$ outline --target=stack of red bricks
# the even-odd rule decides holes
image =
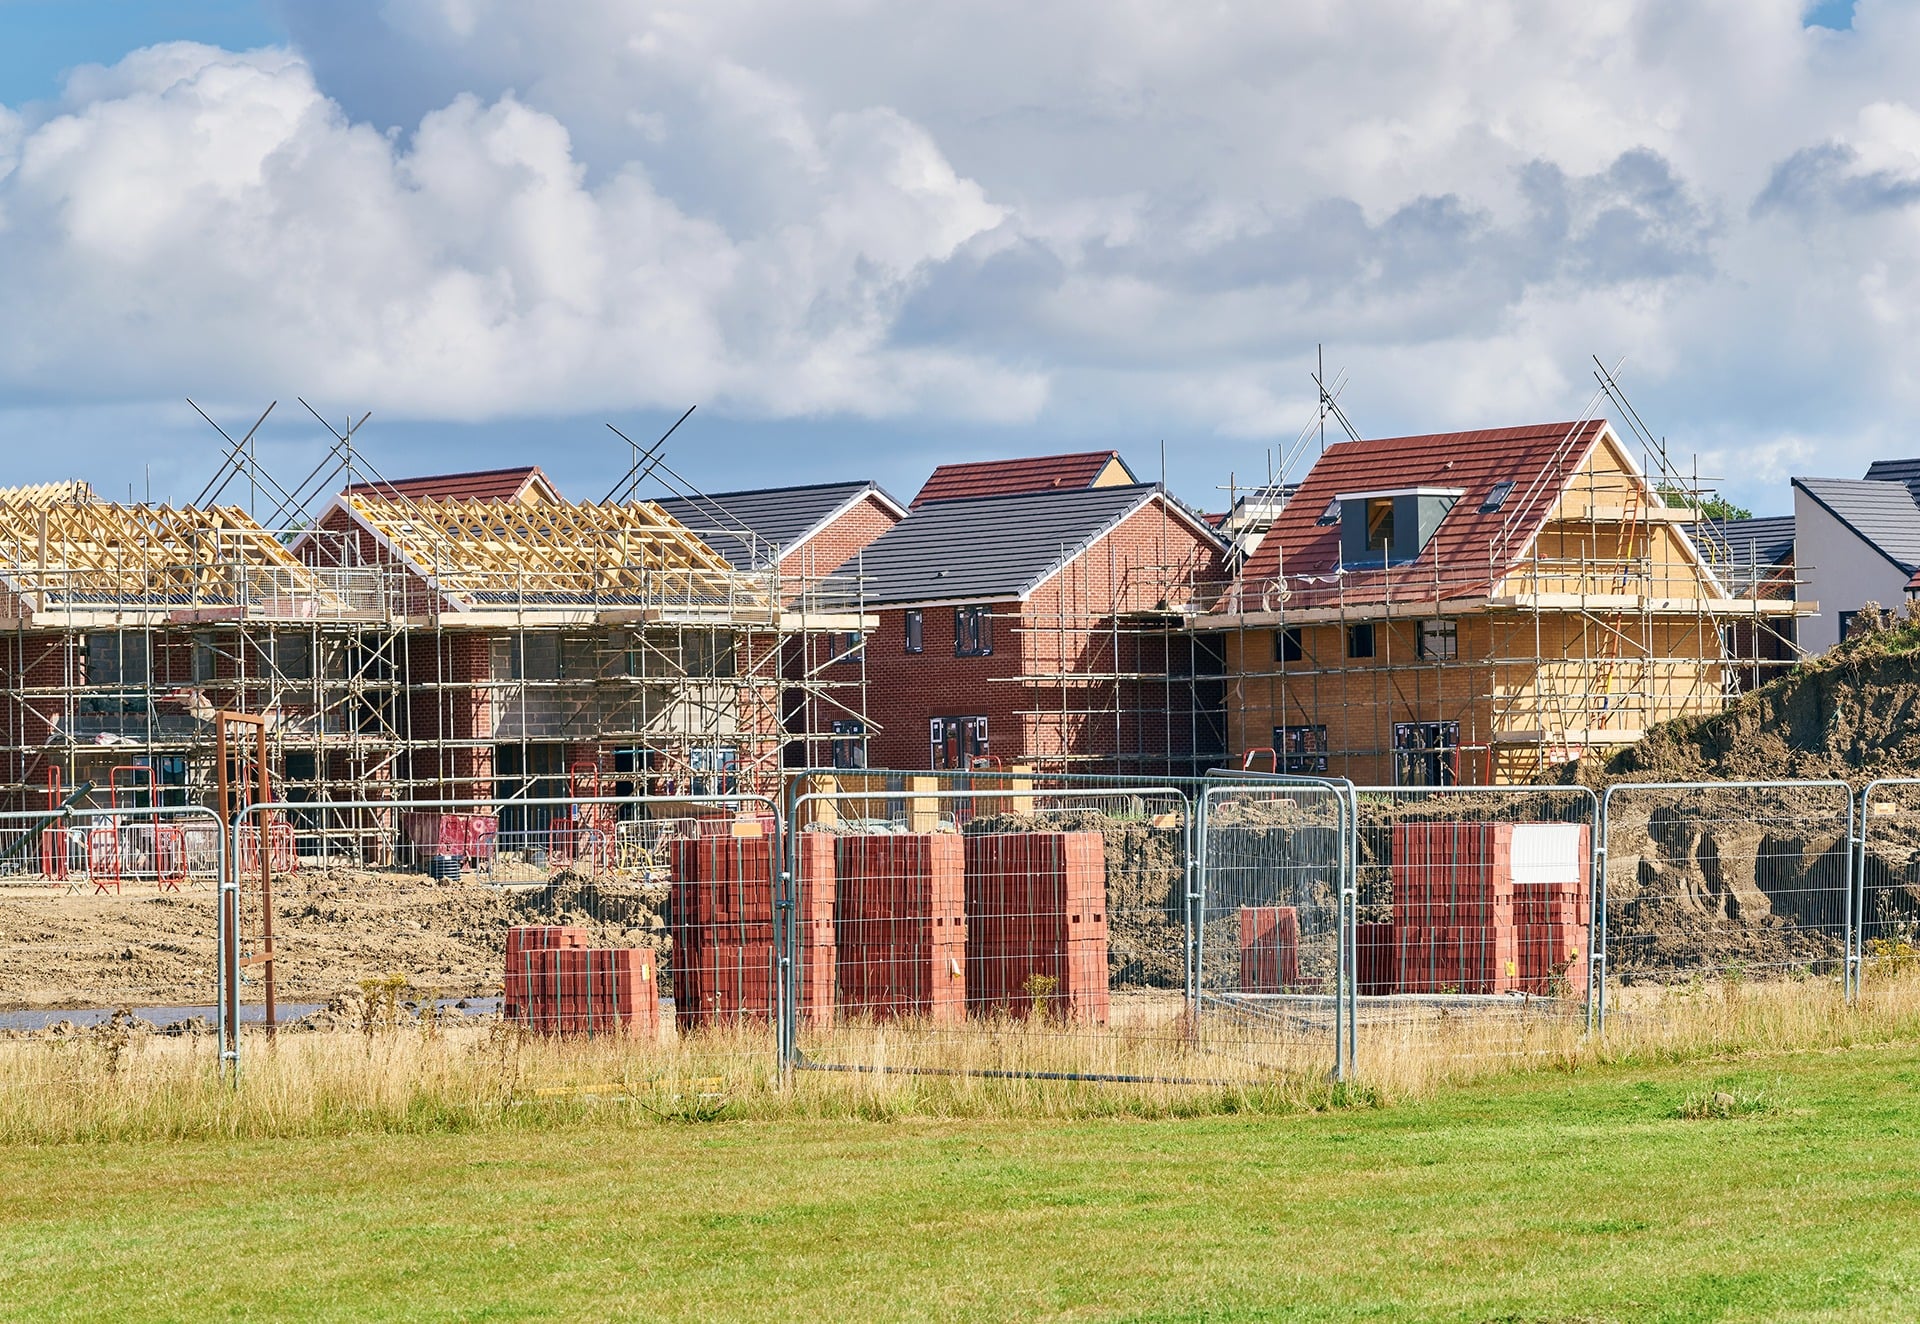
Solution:
[[[1359,994],[1369,996],[1387,995],[1400,991],[1398,959],[1399,955],[1395,939],[1395,926],[1390,922],[1366,922],[1356,925],[1357,989]]]
[[[683,1029],[741,1019],[770,1020],[776,999],[774,924],[774,839],[770,830],[766,835],[712,835],[675,839],[671,846],[670,932],[673,940],[672,974],[677,1022]],[[803,1013],[817,1025],[831,1021],[834,998],[834,855],[832,839],[813,832],[801,836],[796,940],[798,967],[795,973]]]
[[[827,833],[810,831],[798,834],[798,903],[795,921],[798,992],[802,1014],[814,1025],[824,1026],[832,1022],[836,998],[836,959],[835,916],[836,896],[835,837]]]
[[[671,841],[670,934],[673,942],[671,967],[676,1020],[683,1030],[742,1019],[770,1020],[775,999],[773,910],[774,862],[772,837],[702,836]]]
[[[1110,1013],[1104,841],[1098,832],[1023,832],[1002,834],[970,834],[965,837],[966,986],[968,1002],[976,1011],[1028,1015],[1037,1009],[1094,1024],[1105,1024]]]
[[[1301,986],[1299,955],[1300,934],[1297,908],[1290,906],[1242,906],[1239,913],[1240,990],[1249,993],[1279,993],[1297,989]]]
[[[1449,822],[1395,824],[1392,847],[1394,978],[1399,992],[1519,993],[1554,995],[1556,975],[1573,991],[1584,990],[1586,979],[1586,932],[1589,913],[1586,827],[1569,825]],[[1515,843],[1539,828],[1556,834],[1556,865],[1542,870],[1538,861],[1516,860]]]
[[[544,1034],[560,1034],[657,1036],[659,1029],[659,1000],[655,977],[656,953],[648,949],[598,949],[589,947],[585,929],[573,926],[523,926],[508,929],[502,1010],[505,1017]]]
[[[835,869],[838,907],[835,933],[840,1006],[853,1014],[881,1019],[916,1017],[942,1023],[963,1021],[966,1009],[965,853],[960,836],[948,832],[835,837]]]

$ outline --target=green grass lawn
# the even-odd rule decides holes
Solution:
[[[1285,1117],[1182,1120],[629,1123],[542,1131],[0,1149],[0,1315],[7,1318],[822,1319],[950,1318],[1632,1320],[1920,1318],[1920,1048],[1904,1046],[1511,1079],[1386,1109]],[[1735,1116],[1687,1120],[1686,1102],[1719,1088],[1736,1096]]]

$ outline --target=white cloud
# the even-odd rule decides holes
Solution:
[[[457,96],[401,140],[352,121],[318,88],[306,63],[280,50],[237,54],[177,43],[75,76],[65,110],[18,133],[18,167],[0,186],[12,229],[1,259],[12,314],[0,334],[0,380],[16,390],[88,396],[250,389],[281,383],[352,396],[387,412],[456,418],[703,399],[746,413],[887,413],[926,408],[1032,415],[1042,388],[1033,375],[938,349],[890,346],[889,317],[924,268],[1003,217],[977,185],[958,176],[926,135],[891,111],[874,109],[808,120],[790,96],[763,148],[786,173],[784,214],[760,229],[732,231],[665,198],[636,161],[589,181],[564,123],[511,97]],[[783,94],[762,77],[744,98],[758,117]]]
[[[295,49],[237,54],[177,44],[75,75],[55,116],[0,117],[0,267],[15,315],[0,327],[0,390],[37,399],[148,398],[189,387],[246,396],[306,389],[421,418],[570,413],[695,401],[733,415],[995,420],[1127,445],[1165,435],[1208,440],[1192,463],[1196,489],[1299,429],[1314,342],[1354,372],[1346,407],[1369,433],[1569,416],[1587,403],[1591,354],[1626,356],[1636,402],[1680,452],[1707,451],[1754,500],[1787,462],[1857,473],[1872,450],[1900,445],[1920,391],[1905,369],[1920,349],[1920,9],[1892,0],[1860,0],[1850,34],[1802,27],[1804,0],[1607,0],[1576,7],[1503,0],[1312,0],[1275,4],[819,0],[340,0],[286,7]]]

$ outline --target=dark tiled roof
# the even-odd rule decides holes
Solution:
[[[1157,493],[1157,485],[1138,484],[1057,492],[1041,492],[934,502],[919,507],[840,570],[848,579],[858,568],[864,604],[874,606],[955,599],[1005,599],[1019,596]]]
[[[1793,486],[1805,492],[1833,516],[1911,575],[1920,568],[1920,508],[1904,485],[1892,481],[1815,478],[1793,478]]]
[[[914,508],[931,502],[1021,493],[1089,489],[1110,463],[1118,461],[1131,482],[1133,475],[1116,451],[1109,450],[1062,455],[939,465],[912,501]]]
[[[1770,572],[1793,556],[1796,524],[1792,515],[1708,522],[1687,526],[1687,530],[1731,595],[1744,596],[1767,579]]]
[[[1518,564],[1564,488],[1606,426],[1604,419],[1342,443],[1329,446],[1292,495],[1245,569],[1243,604],[1262,605],[1283,573],[1295,606],[1394,600],[1433,600],[1481,595]],[[1422,487],[1465,489],[1416,559],[1390,568],[1340,567],[1341,526],[1318,521],[1340,494]],[[1494,485],[1508,480],[1515,485],[1499,511],[1481,510]]]
[[[1920,459],[1893,459],[1875,461],[1869,466],[1864,479],[1873,481],[1896,482],[1904,485],[1916,500],[1920,502]]]
[[[866,493],[875,493],[896,510],[900,504],[869,480],[752,490],[663,499],[656,503],[668,514],[693,531],[737,568],[767,568],[776,553],[784,555],[843,507]]]
[[[412,499],[516,500],[528,484],[537,481],[547,492],[557,495],[557,491],[538,466],[528,466],[358,483],[348,486],[346,492]]]

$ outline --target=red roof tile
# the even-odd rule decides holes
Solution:
[[[1330,444],[1291,498],[1243,571],[1241,590],[1222,605],[1233,611],[1274,610],[1283,599],[1291,607],[1396,601],[1427,601],[1483,595],[1527,553],[1532,538],[1606,426],[1604,419]],[[1341,525],[1318,522],[1338,495],[1419,487],[1465,489],[1414,561],[1383,568],[1340,568]],[[1481,511],[1492,488],[1503,480],[1515,483],[1510,496],[1497,512]]]
[[[541,496],[557,496],[557,491],[538,466],[528,466],[351,484],[346,492],[413,499],[518,500],[529,484],[538,483]]]
[[[1053,456],[948,464],[937,467],[910,504],[915,508],[928,502],[1057,490],[1084,490],[1090,488],[1108,465],[1118,460],[1123,470],[1127,468],[1116,451],[1109,450]],[[1135,481],[1129,470],[1124,481],[1130,484]]]

